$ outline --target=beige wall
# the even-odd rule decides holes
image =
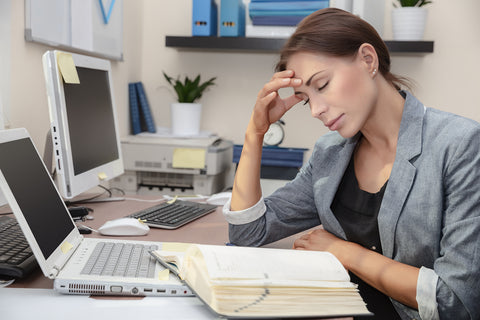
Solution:
[[[47,101],[42,62],[42,54],[53,47],[25,41],[24,36],[24,0],[11,0],[12,8],[11,65],[11,80],[10,105],[7,112],[6,126],[10,128],[21,127],[26,127],[40,152],[43,153],[46,134],[50,127]],[[141,58],[143,23],[143,1],[124,0],[124,61],[112,61],[112,68],[114,87],[119,121],[122,135],[126,135],[129,129],[127,85],[129,81],[141,78]]]
[[[258,91],[271,75],[278,55],[271,53],[193,51],[183,51],[164,47],[165,35],[190,35],[191,0],[124,0],[124,62],[112,62],[118,114],[122,137],[129,132],[127,82],[143,80],[157,125],[170,126],[169,104],[174,101],[173,93],[165,85],[162,69],[171,75],[195,75],[199,73],[205,78],[216,76],[218,85],[205,94],[201,101],[203,105],[202,129],[212,131],[237,143],[243,143],[243,135]],[[480,1],[474,0],[449,1],[445,0],[436,0],[428,8],[430,14],[424,39],[435,40],[435,53],[422,55],[392,55],[392,68],[394,72],[414,79],[418,85],[414,93],[427,105],[460,114],[480,121],[480,82],[478,78],[480,71],[480,20],[478,16],[480,9]],[[49,47],[24,41],[24,1],[12,1],[12,46],[10,112],[9,127],[27,127],[39,148],[43,150],[44,136],[49,126],[47,105],[41,60],[41,56]],[[306,107],[297,106],[285,116],[286,126],[286,138],[283,146],[311,148],[318,136],[327,132],[320,121],[312,119]],[[387,0],[384,39],[391,39],[390,8],[391,1]]]

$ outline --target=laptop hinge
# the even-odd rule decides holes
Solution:
[[[59,272],[60,271],[58,267],[56,266],[54,266],[51,270],[48,276],[49,279],[55,279]]]
[[[60,250],[65,252],[59,256],[55,260],[55,262],[50,271],[48,277],[51,279],[55,279],[64,266],[67,262],[73,255],[80,245],[81,241],[83,240],[83,236],[79,234],[77,238],[76,236],[71,243],[64,241],[62,245]]]

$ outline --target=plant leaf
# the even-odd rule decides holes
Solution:
[[[201,97],[203,93],[209,86],[214,85],[214,81],[217,79],[214,77],[205,82],[201,84],[201,76],[199,75],[192,80],[186,75],[182,83],[180,76],[175,80],[164,72],[163,73],[166,80],[174,89],[177,95],[177,100],[181,103],[183,102],[192,103]]]

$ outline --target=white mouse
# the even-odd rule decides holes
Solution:
[[[102,225],[98,230],[100,234],[110,236],[137,236],[146,235],[149,231],[149,226],[145,224],[138,219],[134,218],[118,218],[120,219],[111,220]]]
[[[232,192],[219,192],[221,193],[217,193],[210,196],[206,201],[209,204],[216,205],[220,205],[222,206],[231,198]]]

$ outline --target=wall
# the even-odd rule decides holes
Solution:
[[[39,151],[43,155],[46,134],[50,127],[50,122],[48,114],[48,108],[42,63],[42,55],[47,50],[52,50],[49,46],[25,41],[24,36],[25,17],[24,10],[24,1],[12,0],[12,18],[10,78],[11,88],[9,114],[7,124],[9,128],[26,127]],[[126,90],[129,79],[135,79],[140,78],[141,51],[143,46],[141,36],[143,28],[143,1],[125,0],[124,5],[124,61],[112,61],[112,68],[113,82],[120,126],[122,135],[127,135],[129,128],[128,114],[124,111],[128,109],[128,98]]]
[[[11,20],[11,0],[0,1],[0,71],[1,69],[0,78],[0,129],[4,129],[4,124],[6,121],[5,117],[8,113],[8,107],[10,104],[10,58]]]
[[[210,89],[202,98],[203,110],[202,129],[214,132],[237,143],[242,143],[246,126],[258,92],[272,74],[278,55],[271,53],[185,51],[164,47],[165,35],[190,35],[191,0],[162,1],[156,0],[124,0],[124,62],[112,62],[118,114],[122,136],[128,135],[129,129],[127,82],[140,80],[144,82],[157,125],[170,126],[169,104],[176,99],[163,80],[162,69],[171,75],[195,75],[199,73],[205,78],[216,76],[218,85]],[[407,55],[393,55],[392,68],[394,72],[414,79],[418,84],[414,92],[426,105],[457,113],[480,121],[480,84],[477,76],[480,72],[479,54],[480,50],[480,19],[476,18],[480,10],[480,2],[476,0],[464,0],[456,2],[443,0],[435,0],[428,8],[429,16],[425,39],[435,40],[435,53],[417,56]],[[24,1],[12,1],[11,72],[10,127],[27,127],[39,149],[43,150],[44,138],[49,126],[48,111],[40,56],[50,47],[24,41]],[[311,118],[307,107],[297,106],[285,116],[287,136],[283,146],[311,148],[316,138],[327,131],[321,122]],[[391,38],[390,10],[389,0],[385,10],[385,39]]]

